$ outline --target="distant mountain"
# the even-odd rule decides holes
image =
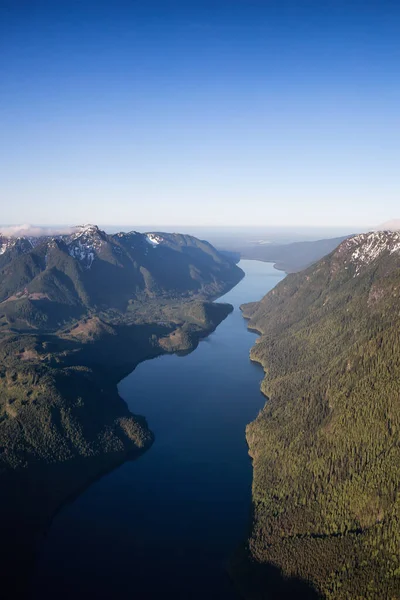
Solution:
[[[400,598],[400,397],[399,393],[400,371],[400,232],[381,231],[358,235],[341,243],[336,250],[303,272],[289,275],[259,302],[243,306],[243,314],[262,335],[251,351],[251,358],[261,363],[266,373],[261,389],[269,398],[257,419],[247,427],[247,438],[254,469],[253,494],[253,523],[247,559],[236,569],[247,596],[256,599],[285,597],[283,579],[273,594],[271,571],[279,569],[284,576],[310,582],[322,597],[337,600],[345,598]]]
[[[400,230],[400,219],[393,219],[382,224],[377,227],[377,230],[382,231],[386,230],[391,231],[396,231]]]
[[[109,235],[94,225],[79,226],[71,235],[9,238],[0,236],[0,316],[15,327],[29,326],[50,329],[56,328],[72,319],[81,317],[91,311],[102,311],[111,309],[126,311],[132,301],[158,297],[171,298],[185,296],[216,296],[239,281],[243,274],[233,261],[219,253],[209,243],[187,235],[160,233],[143,233],[134,232]]]
[[[240,250],[241,257],[245,259],[250,259],[276,263],[275,267],[288,273],[298,272],[306,268],[328,254],[349,236],[343,236],[341,237],[309,241],[294,242],[289,244],[261,244],[244,247]]]

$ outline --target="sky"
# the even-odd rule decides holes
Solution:
[[[339,0],[159,0],[55,0],[0,0],[0,223],[69,224],[88,222],[99,224],[229,226],[372,226],[400,216],[400,5],[399,1]]]

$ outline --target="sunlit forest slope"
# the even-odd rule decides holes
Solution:
[[[246,431],[254,468],[253,493],[254,517],[248,547],[250,563],[278,565],[284,575],[308,581],[325,598],[373,599],[400,598],[400,370],[400,234],[387,231],[360,235],[345,241],[332,253],[305,271],[289,276],[259,302],[241,307],[251,326],[263,334],[251,351],[251,358],[263,364],[266,374],[261,389],[268,397],[265,407]],[[248,595],[253,598],[269,598],[267,587],[260,587]],[[250,575],[247,590],[253,589]]]

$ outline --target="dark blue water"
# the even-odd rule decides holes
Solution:
[[[152,599],[165,598],[234,600],[236,596],[225,570],[229,555],[246,535],[250,508],[252,472],[245,439],[245,425],[254,418],[265,402],[258,388],[263,375],[261,367],[250,362],[249,351],[257,336],[248,331],[238,308],[242,303],[259,299],[284,276],[270,264],[253,261],[240,261],[246,277],[219,301],[230,302],[236,310],[192,353],[183,357],[168,355],[140,364],[119,386],[120,393],[134,413],[145,415],[155,435],[154,446],[138,460],[127,462],[91,486],[57,515],[41,551],[35,577],[34,598],[121,598]]]

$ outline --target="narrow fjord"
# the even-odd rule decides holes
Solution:
[[[245,439],[245,425],[255,418],[265,401],[259,388],[263,373],[259,365],[249,362],[249,352],[257,336],[249,330],[238,308],[243,302],[259,299],[284,277],[272,265],[254,261],[241,261],[240,266],[247,276],[220,301],[231,303],[235,309],[215,331],[187,356],[167,355],[142,363],[119,384],[119,391],[133,413],[145,415],[156,438],[152,448],[137,460],[127,462],[95,483],[57,515],[42,545],[35,576],[35,597],[71,597],[78,591],[99,598],[122,598],[130,588],[133,597],[216,598],[236,598],[226,571],[229,557],[237,545],[246,538],[249,524],[252,472]]]

